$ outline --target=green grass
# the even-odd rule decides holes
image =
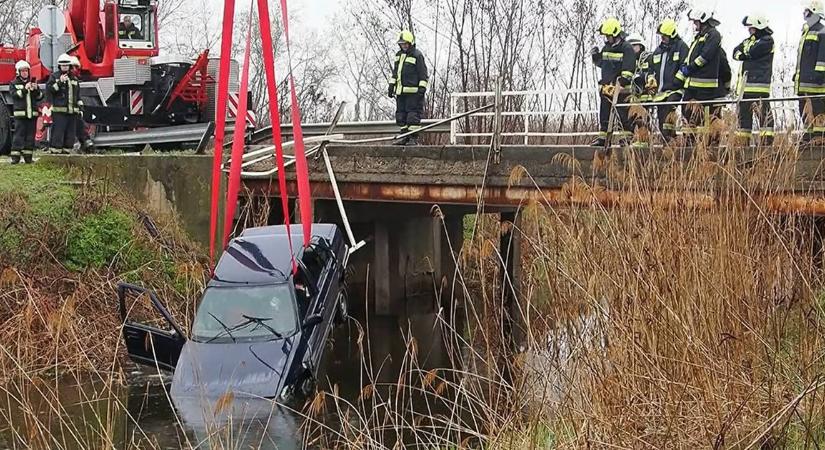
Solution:
[[[134,238],[132,231],[135,225],[134,219],[122,212],[106,206],[99,211],[84,218],[73,226],[68,233],[66,252],[66,266],[73,270],[79,271],[85,268],[101,268],[111,264],[120,253],[131,248]],[[135,263],[138,261],[129,261]]]
[[[75,214],[74,209],[76,194],[75,189],[68,184],[64,173],[60,170],[40,165],[16,165],[0,164],[0,251],[6,257],[0,256],[0,263],[5,259],[16,264],[27,263],[31,261],[43,242],[51,235],[53,230],[64,230],[68,228]]]

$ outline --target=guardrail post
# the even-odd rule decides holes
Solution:
[[[456,145],[457,121],[451,121],[450,126],[450,145]],[[450,117],[456,116],[457,102],[457,97],[452,92],[450,95]]]

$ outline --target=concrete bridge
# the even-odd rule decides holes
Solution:
[[[501,221],[517,221],[517,208],[535,200],[556,208],[574,204],[637,207],[641,205],[712,207],[727,190],[721,187],[740,183],[758,187],[754,195],[742,200],[777,213],[825,215],[825,177],[822,166],[825,148],[814,147],[801,151],[748,149],[696,154],[692,151],[631,153],[615,149],[610,159],[591,147],[502,147],[498,164],[488,160],[488,146],[402,146],[330,145],[328,151],[356,237],[369,243],[353,257],[354,280],[367,283],[353,288],[366,291],[379,314],[413,313],[432,309],[435,290],[447,296],[454,270],[453,250],[457,253],[463,243],[465,215],[475,213],[479,198],[485,203],[485,212],[500,214]],[[205,243],[208,234],[211,156],[153,154],[143,155],[48,156],[42,160],[83,171],[121,186],[146,202],[153,210],[178,214],[193,237]],[[341,222],[322,159],[309,159],[316,222]],[[254,209],[268,206],[270,224],[281,220],[280,201],[270,201],[279,195],[277,178],[248,176],[243,180]],[[510,279],[518,280],[518,237],[502,235],[500,252],[505,255]],[[689,171],[703,172],[682,187],[667,183],[668,171],[659,170],[675,158]],[[768,163],[764,180],[756,180],[745,169]],[[768,167],[780,152],[784,154],[785,170],[771,172]],[[646,181],[640,189],[616,173],[638,172],[633,182]],[[287,170],[289,196],[294,197],[296,189],[293,170]],[[258,164],[251,170],[264,171],[272,166],[272,159]],[[582,182],[603,187],[596,190],[581,188]],[[770,187],[760,193],[758,182]],[[440,214],[434,214],[433,205],[439,205]],[[705,170],[714,165],[720,170]]]

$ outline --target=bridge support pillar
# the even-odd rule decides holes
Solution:
[[[501,272],[502,276],[500,285],[502,290],[503,305],[505,312],[503,327],[505,338],[509,339],[510,348],[515,350],[525,341],[525,328],[526,306],[520,301],[521,257],[521,234],[519,230],[519,212],[502,212],[500,216],[502,231],[500,238],[499,248],[503,263]]]

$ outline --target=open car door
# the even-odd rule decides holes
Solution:
[[[133,361],[139,364],[170,371],[174,371],[186,338],[165,307],[153,292],[142,287],[126,283],[120,283],[117,289],[120,315],[122,320],[123,334],[128,354]],[[134,320],[133,317],[141,317],[140,322]]]

